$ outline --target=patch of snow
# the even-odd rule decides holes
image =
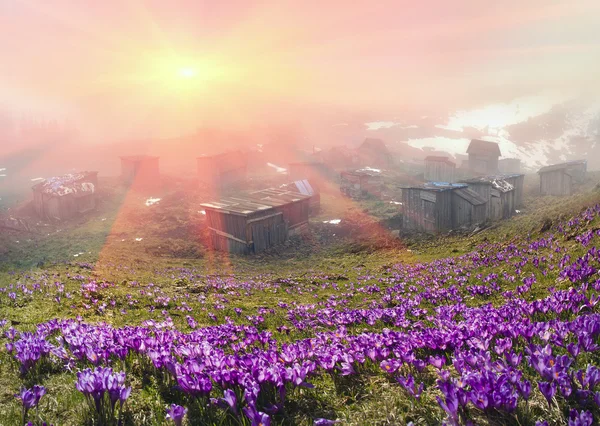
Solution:
[[[0,174],[0,177],[5,177],[8,175],[6,174]]]
[[[538,116],[548,112],[557,104],[565,101],[564,97],[557,95],[538,95],[518,98],[508,103],[501,103],[489,105],[478,109],[457,111],[448,121],[447,126],[453,128],[460,128],[471,127],[480,130],[501,129],[511,125],[527,121],[529,118]]]
[[[33,182],[42,181],[46,179],[42,177],[38,177],[36,178],[32,178],[31,181]]]
[[[404,205],[403,204],[402,202],[394,201],[390,201],[390,204],[400,205]]]
[[[335,225],[339,225],[337,224],[341,223],[341,219],[331,219],[333,220],[323,221],[323,223],[326,223]]]
[[[5,171],[8,169],[4,168],[0,168],[0,173],[1,171]]]
[[[286,173],[287,171],[287,169],[280,167],[274,164],[269,162],[267,165],[272,168],[274,168],[277,173]]]
[[[420,127],[416,125],[411,125],[403,126],[399,123],[394,121],[377,121],[375,122],[369,122],[365,123],[367,130],[371,130],[388,129],[393,127],[397,127],[400,129],[411,129]]]
[[[154,198],[150,197],[145,201],[145,205],[148,206],[150,206],[156,204],[161,201],[161,198]]]
[[[201,214],[203,215],[206,215],[206,211],[205,210],[201,210],[197,212]]]
[[[377,173],[381,173],[381,169],[372,168],[368,166],[365,167],[358,170],[361,171],[367,171]]]
[[[378,121],[376,122],[368,122],[364,124],[367,126],[367,130],[372,130],[387,129],[393,127],[397,125],[398,124],[392,121]]]
[[[144,239],[139,237],[134,239],[136,240],[134,241],[137,241],[138,242],[143,240]]]
[[[519,210],[515,210],[515,213],[519,214],[522,212]]]
[[[449,125],[435,125],[435,128],[439,128],[439,129],[455,131],[459,132],[463,132],[464,130],[465,129],[457,125],[456,127]]]

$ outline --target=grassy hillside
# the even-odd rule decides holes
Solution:
[[[0,425],[21,424],[23,417],[22,402],[13,395],[41,384],[47,392],[26,415],[34,424],[129,424],[160,425],[172,422],[164,417],[172,403],[186,408],[184,424],[330,424],[331,420],[346,424],[448,424],[531,425],[546,420],[551,424],[565,424],[572,415],[585,425],[587,415],[600,420],[598,405],[600,386],[600,314],[598,304],[600,257],[595,247],[600,243],[600,195],[591,183],[584,192],[566,199],[529,197],[518,215],[472,235],[391,238],[377,220],[394,215],[388,205],[375,201],[336,203],[333,193],[306,235],[264,255],[248,257],[228,256],[205,249],[199,195],[184,188],[165,193],[158,204],[145,206],[145,197],[126,193],[116,185],[105,195],[98,212],[68,225],[40,225],[29,238],[16,233],[2,234],[3,251],[0,278],[0,316],[2,327],[0,362]],[[89,379],[77,372],[107,366],[126,375],[124,379]],[[113,412],[107,380],[118,389]],[[132,388],[130,395],[119,404],[120,390]],[[339,226],[322,223],[334,217],[343,219]]]

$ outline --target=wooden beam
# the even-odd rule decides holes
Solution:
[[[247,223],[248,224],[260,221],[284,214],[282,212],[278,212],[265,216],[263,216],[256,218],[248,220]]]
[[[248,242],[238,238],[230,234],[216,229],[211,227],[208,227],[208,229],[214,232],[218,235],[228,238],[247,245],[252,244],[252,241]]]

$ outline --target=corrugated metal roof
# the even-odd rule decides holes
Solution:
[[[224,197],[219,200],[201,204],[201,206],[205,208],[246,215],[294,203],[303,200],[309,199],[311,195],[305,195],[297,192],[284,189],[272,188],[251,192],[232,197]]]
[[[312,196],[315,192],[308,180],[304,179],[305,180],[299,180],[294,182],[294,184],[300,193],[306,195]]]

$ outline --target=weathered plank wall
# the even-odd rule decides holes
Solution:
[[[541,173],[540,176],[540,191],[541,195],[548,195],[563,196],[572,194],[572,177],[562,169]]]
[[[454,166],[442,161],[429,161],[425,160],[425,167],[424,180],[431,182],[455,182],[455,166]]]

